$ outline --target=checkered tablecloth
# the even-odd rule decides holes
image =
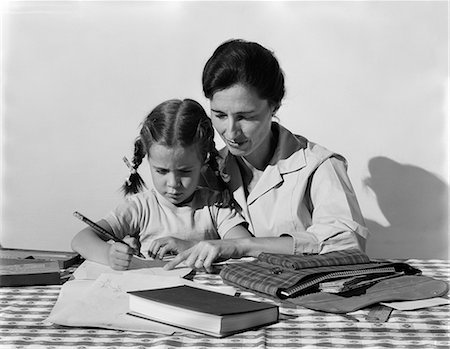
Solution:
[[[60,290],[60,286],[35,286],[18,288],[6,287],[0,288],[0,348],[127,348],[202,348],[206,347],[235,348],[362,348],[390,348],[403,349],[450,348],[449,331],[450,306],[446,305],[412,311],[393,311],[388,322],[380,323],[369,322],[366,318],[369,308],[347,315],[324,313],[301,308],[296,309],[280,307],[281,317],[279,323],[254,331],[250,331],[220,339],[198,334],[177,334],[169,336],[160,334],[87,328],[77,328],[58,326],[44,322],[56,301]],[[423,271],[423,275],[449,281],[449,261],[435,260],[409,260],[407,262]],[[222,285],[219,275],[198,274],[194,280],[203,284]],[[243,293],[243,296],[257,300],[263,300],[249,293]]]

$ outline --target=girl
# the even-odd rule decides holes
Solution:
[[[138,240],[137,244],[144,256],[161,257],[168,251],[166,245],[177,245],[177,249],[170,248],[171,252],[177,253],[193,246],[197,241],[224,238],[237,238],[248,236],[245,220],[233,207],[233,201],[219,172],[217,160],[219,156],[214,144],[214,133],[211,122],[200,104],[191,99],[179,100],[173,99],[161,103],[149,114],[142,124],[140,135],[135,142],[130,176],[123,187],[125,194],[130,194],[125,201],[105,217],[97,223],[114,235],[129,242],[131,236]],[[125,244],[117,243],[110,244],[97,235],[92,228],[88,227],[78,233],[72,240],[72,248],[87,259],[108,265],[117,270],[124,270],[128,268],[134,250]],[[207,169],[212,170],[221,189],[217,191],[198,186],[202,173]],[[152,184],[149,190],[141,191],[145,186],[137,170],[145,157],[149,161]],[[203,266],[204,260],[198,263]]]

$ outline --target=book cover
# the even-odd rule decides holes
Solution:
[[[218,337],[221,337],[253,328],[273,323],[278,320],[278,306],[273,304],[255,301],[223,294],[216,292],[184,285],[174,287],[128,292],[130,296],[130,311],[132,315],[138,316]]]
[[[43,285],[57,285],[61,283],[60,272],[58,261],[39,260],[31,259],[19,259],[5,258],[7,259],[0,258],[0,287],[11,286],[20,286]]]
[[[67,268],[81,261],[80,255],[75,252],[51,251],[38,250],[18,249],[0,248],[0,259],[33,259],[40,260],[57,261],[61,269]]]

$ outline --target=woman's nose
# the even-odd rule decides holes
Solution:
[[[236,119],[235,117],[231,116],[228,117],[227,131],[228,135],[232,138],[239,134],[239,130],[240,128],[239,123]]]

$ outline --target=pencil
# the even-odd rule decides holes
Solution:
[[[91,227],[100,235],[105,238],[113,240],[113,241],[122,243],[126,245],[132,249],[134,254],[142,258],[145,258],[143,254],[132,247],[127,243],[115,236],[110,233],[105,229],[92,221],[80,213],[76,211],[73,214],[74,216],[90,226]]]

